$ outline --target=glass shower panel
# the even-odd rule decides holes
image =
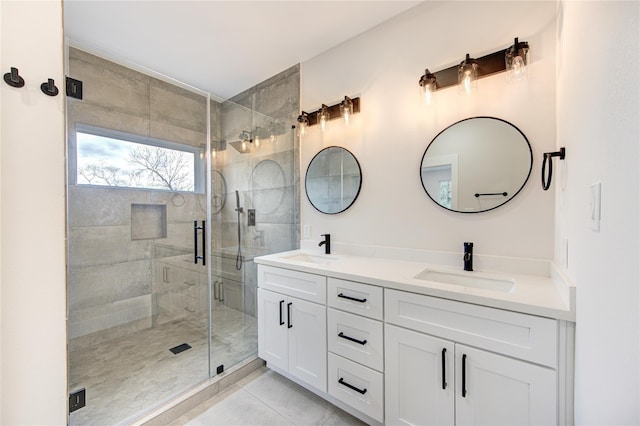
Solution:
[[[296,169],[297,151],[292,127],[280,120],[227,100],[217,105],[220,126],[216,130],[212,144],[217,149],[212,164],[212,204],[221,199],[212,210],[212,247],[211,370],[213,374],[257,357],[257,323],[256,319],[257,267],[253,260],[257,256],[297,248],[296,228],[297,220]]]
[[[69,393],[85,389],[87,406],[70,413],[69,423],[73,425],[127,423],[209,377],[209,275],[208,207],[219,201],[208,201],[207,194],[209,160],[207,141],[207,95],[186,90],[74,48],[69,48],[69,76],[83,81],[85,98],[80,100],[67,97],[68,169],[68,323]]]

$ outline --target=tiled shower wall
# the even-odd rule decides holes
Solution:
[[[154,291],[154,259],[181,255],[193,248],[193,220],[205,220],[206,200],[204,195],[135,189],[75,186],[74,127],[79,123],[201,147],[206,143],[206,98],[74,48],[69,49],[69,75],[84,82],[84,100],[67,99],[69,133],[69,276],[68,281],[69,339],[108,329],[113,336],[152,326],[157,307]],[[242,218],[243,279],[228,283],[229,292],[235,284],[235,296],[228,299],[235,307],[253,315],[255,311],[255,266],[251,260],[253,255],[294,248],[298,240],[296,233],[297,215],[297,145],[284,123],[294,123],[299,107],[299,70],[296,66],[237,96],[234,101],[261,108],[260,112],[240,107],[232,102],[211,102],[211,141],[237,140],[236,128],[248,125],[280,123],[273,144],[251,154],[240,154],[229,145],[213,161],[212,191],[225,201],[224,207],[212,217],[212,245],[219,258],[214,263],[214,277],[226,275],[220,266],[234,267],[233,256],[237,249],[235,190],[240,191],[245,213]],[[150,239],[132,239],[131,204],[166,205],[166,237]],[[246,208],[256,208],[257,223],[255,227],[246,227]],[[226,190],[219,183],[221,174],[226,182]],[[262,114],[276,114],[275,120]],[[239,274],[230,273],[234,281]]]

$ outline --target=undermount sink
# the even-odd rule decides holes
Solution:
[[[467,287],[485,289],[504,292],[511,292],[515,285],[515,281],[511,279],[506,279],[490,277],[485,275],[477,275],[473,271],[466,274],[437,271],[430,269],[426,269],[414,276],[415,279],[430,281]]]
[[[331,255],[316,255],[303,253],[299,253],[290,256],[282,257],[284,259],[301,262],[317,264],[326,264],[334,262],[340,259],[339,257],[335,257]]]

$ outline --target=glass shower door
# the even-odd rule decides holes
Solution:
[[[86,405],[70,413],[69,424],[114,424],[127,423],[209,377],[209,261],[207,175],[209,168],[208,142],[208,94],[191,92],[74,48],[69,48],[69,76],[84,81],[84,99],[67,98],[68,170],[68,317],[69,393],[84,390]]]
[[[211,370],[214,375],[231,367],[257,358],[257,329],[256,310],[257,288],[257,266],[253,260],[256,256],[293,249],[296,245],[297,204],[295,171],[297,154],[294,134],[290,126],[282,121],[244,106],[257,103],[251,94],[243,99],[243,105],[228,100],[211,106],[217,113],[219,126],[212,128],[213,147],[216,151],[212,161],[212,265],[211,274],[213,298],[211,317]]]

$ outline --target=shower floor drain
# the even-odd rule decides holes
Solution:
[[[189,344],[185,343],[184,343],[170,349],[170,350],[173,354],[177,354],[187,350],[192,348],[191,347]]]

